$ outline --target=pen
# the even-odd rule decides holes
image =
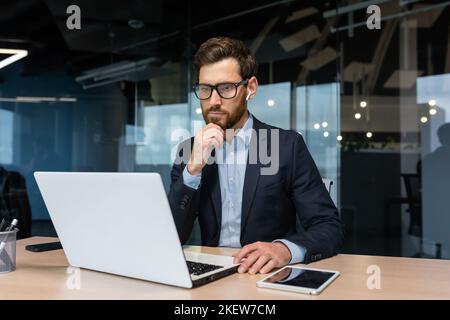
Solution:
[[[18,221],[17,219],[13,219],[12,223],[11,224],[6,230],[6,232],[9,232],[10,231],[17,225]]]

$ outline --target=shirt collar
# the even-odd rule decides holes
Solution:
[[[253,117],[251,113],[247,111],[249,116],[248,117],[248,118],[241,129],[238,132],[235,136],[236,137],[237,137],[243,141],[247,147],[249,145],[252,134],[253,124]]]

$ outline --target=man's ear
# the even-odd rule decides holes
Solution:
[[[249,79],[247,87],[248,91],[246,100],[248,101],[249,99],[254,97],[256,93],[258,86],[258,81],[256,77],[254,76],[253,76]]]

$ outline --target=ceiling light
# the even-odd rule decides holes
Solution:
[[[62,102],[76,102],[77,100],[76,98],[66,97],[63,97],[59,98],[59,101]]]
[[[428,104],[430,106],[435,106],[436,104],[436,100],[432,100],[434,99],[430,100],[429,99]]]
[[[367,106],[367,102],[365,101],[361,101],[360,103],[360,107],[363,108],[365,108]]]
[[[144,27],[144,22],[140,20],[136,19],[133,19],[128,21],[128,25],[133,29],[140,29]]]
[[[58,100],[54,97],[42,97],[24,96],[18,96],[16,99],[17,102],[55,102]]]
[[[12,55],[7,58],[0,60],[0,69],[8,65],[13,63],[18,60],[22,59],[28,55],[28,51],[27,50],[15,49],[4,49],[0,48],[0,54]]]
[[[360,119],[361,118],[361,114],[359,113],[355,113],[354,117],[356,118],[354,119]]]
[[[429,114],[431,115],[435,115],[437,112],[437,110],[433,108],[429,110]]]
[[[160,76],[171,72],[151,65],[152,62],[156,61],[156,58],[152,57],[134,62],[127,61],[123,61],[89,70],[83,72],[83,74],[75,78],[76,81],[82,84],[83,88],[86,89],[101,86],[126,80],[136,82],[142,80],[143,77],[148,78],[151,72],[152,77]]]
[[[76,102],[78,98],[68,97],[62,97],[58,98],[54,97],[49,97],[27,96],[16,96],[18,97],[10,98],[4,97],[0,97],[0,102],[5,102],[26,103],[33,103],[52,102]]]
[[[421,117],[420,120],[422,123],[426,123],[428,120],[428,118],[426,117]]]

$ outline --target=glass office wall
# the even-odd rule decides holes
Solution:
[[[26,0],[20,3],[5,1],[0,4],[0,26],[3,31],[0,41],[0,145],[1,151],[0,166],[10,172],[16,172],[25,179],[27,196],[23,201],[29,201],[32,213],[22,212],[25,216],[30,214],[33,221],[31,234],[54,235],[48,214],[32,174],[36,170],[56,171],[160,171],[167,189],[169,185],[170,157],[166,128],[185,127],[187,112],[179,113],[182,103],[187,111],[188,74],[187,67],[187,37],[183,30],[187,29],[186,1],[140,1],[120,2],[100,1],[39,1]],[[67,22],[69,15],[65,11],[70,4],[80,7],[80,29],[69,29]],[[28,56],[6,65],[4,61],[16,54],[10,50],[27,50]]]
[[[1,16],[0,61],[11,56],[6,49],[27,50],[29,55],[0,69],[0,166],[7,170],[18,172],[25,178],[33,221],[33,234],[52,234],[51,223],[32,176],[34,170],[160,172],[167,191],[170,185],[170,169],[176,145],[204,126],[201,111],[190,86],[197,80],[192,65],[192,56],[202,42],[213,36],[230,36],[242,39],[255,55],[259,64],[258,78],[260,85],[257,96],[249,102],[249,110],[260,120],[285,129],[292,129],[302,134],[323,178],[334,180],[331,194],[346,225],[346,239],[343,252],[352,253],[449,258],[449,238],[446,231],[450,226],[445,204],[448,172],[447,119],[450,55],[449,33],[450,9],[445,2],[421,1],[377,1],[360,3],[352,1],[229,1],[225,2],[174,0],[112,2],[106,1],[25,0],[19,3],[10,1],[0,3]],[[81,29],[68,30],[66,7],[77,4],[81,11]],[[369,3],[380,7],[380,29],[367,27]],[[192,235],[195,243],[199,241],[198,231]]]
[[[334,30],[338,35],[340,52],[339,73],[341,77],[341,128],[342,132],[341,203],[341,212],[348,220],[349,235],[346,244],[350,252],[437,258],[449,258],[450,224],[446,200],[448,193],[445,189],[445,180],[450,171],[450,167],[444,160],[448,154],[446,146],[446,124],[448,120],[445,115],[448,74],[450,65],[449,20],[449,2],[422,1],[385,1],[378,4],[380,28],[366,23],[370,16],[374,17],[374,10],[369,14],[357,4],[342,3],[336,12],[329,11],[325,15],[330,19],[337,19]]]
[[[291,83],[287,82],[280,82],[282,83],[273,84],[259,85],[256,97],[248,102],[249,111],[259,120],[280,128],[287,129],[291,129]]]
[[[8,165],[8,164],[12,164],[13,160],[13,143],[14,121],[14,113],[11,111],[3,109],[0,109],[0,163]]]
[[[416,104],[421,106],[419,113],[422,124],[420,128],[421,141],[420,158],[418,162],[418,179],[421,183],[421,194],[422,230],[417,230],[421,236],[419,244],[421,251],[429,255],[450,257],[450,237],[448,231],[450,224],[450,216],[447,212],[449,207],[448,190],[448,183],[450,175],[450,74],[446,74],[423,76],[417,78],[416,83],[417,87]]]
[[[296,128],[302,134],[318,168],[321,174],[324,179],[330,179],[333,183],[330,192],[332,198],[336,205],[339,205],[339,197],[338,193],[340,189],[340,142],[342,138],[340,134],[340,113],[339,84],[336,83],[302,86],[296,88],[296,96],[297,100],[296,111]]]

